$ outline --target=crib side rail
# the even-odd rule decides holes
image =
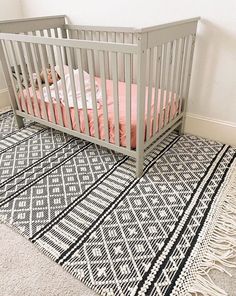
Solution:
[[[44,38],[35,36],[0,33],[1,45],[3,49],[3,55],[0,57],[5,59],[7,72],[13,89],[12,96],[15,102],[14,107],[18,115],[24,116],[74,135],[76,134],[83,139],[90,141],[115,150],[131,156],[135,156],[135,152],[131,149],[131,112],[132,108],[131,95],[131,64],[132,56],[137,54],[137,45],[131,45],[100,42],[50,38]],[[120,138],[120,125],[119,84],[118,75],[119,69],[118,54],[124,54],[125,72],[125,79],[126,83],[125,88],[126,113],[126,142],[121,145]],[[86,87],[86,79],[83,69],[83,50],[86,50],[86,54],[88,63],[88,72],[91,88],[89,89],[92,107],[87,107],[88,95]],[[100,78],[100,90],[102,94],[102,105],[97,104],[97,100],[99,95],[97,91],[97,82],[95,72],[95,61],[97,58],[99,62]],[[53,91],[46,78],[44,85],[41,83],[40,72],[46,77],[47,61],[49,62],[51,69],[54,88]],[[112,73],[112,77],[109,88],[107,85],[106,68],[105,58],[108,53],[111,57],[111,62],[109,66]],[[112,121],[108,117],[109,101],[108,103],[109,96],[113,98],[112,112],[114,113],[114,117]],[[77,95],[77,86],[80,85],[82,106],[78,106]],[[60,90],[57,82],[57,74],[55,70],[56,64],[60,71]],[[68,95],[68,80],[71,88],[70,98]],[[110,128],[114,131],[112,140],[109,132]],[[73,67],[73,56],[76,56],[76,65]],[[77,76],[74,76],[75,69],[78,70]],[[15,80],[13,78],[12,70],[14,70]],[[37,89],[34,79],[37,79]],[[109,90],[112,94],[108,94]],[[72,104],[74,108],[72,112]],[[79,113],[75,111],[79,109]]]
[[[137,51],[137,47],[136,45],[128,44],[120,44],[109,42],[111,43],[101,42],[92,41],[78,40],[67,39],[53,38],[45,38],[37,36],[23,35],[3,33],[0,33],[0,40],[6,40],[20,42],[39,44],[45,45],[49,45],[66,47],[86,49],[101,50],[105,50],[118,52],[131,53],[136,53]]]

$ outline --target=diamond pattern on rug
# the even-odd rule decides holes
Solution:
[[[28,137],[18,139],[18,135],[24,135],[29,126],[13,133],[11,127],[3,140],[10,143],[0,156],[1,165],[0,194],[0,216],[3,221],[29,239],[43,252],[60,264],[74,276],[102,295],[110,296],[115,295],[169,295],[176,290],[176,284],[189,256],[210,209],[232,162],[236,155],[236,150],[226,145],[189,135],[179,137],[173,133],[145,158],[144,176],[140,179],[135,179],[135,160],[100,147],[49,129],[37,131]],[[10,113],[0,116],[0,120],[14,122]]]
[[[1,216],[3,220],[12,221],[12,225],[17,226],[20,231],[26,236],[31,236],[54,218],[86,189],[95,183],[95,181],[115,164],[117,160],[124,158],[119,154],[115,154],[107,149],[99,148],[95,145],[91,146],[77,154],[75,153],[87,143],[78,139],[74,139],[52,130],[48,129],[41,134],[7,151],[2,159],[3,167],[3,178],[1,178],[0,193]],[[15,156],[16,155],[28,162],[28,166],[23,169],[21,161],[17,162]],[[34,158],[28,158],[32,152],[38,150],[37,155],[33,154]],[[60,164],[63,160],[67,161],[61,166]],[[42,150],[39,156],[39,146]],[[13,159],[10,163],[8,159]],[[72,155],[71,159],[67,158]],[[21,151],[17,155],[17,151]],[[46,173],[50,170],[50,174]]]
[[[94,288],[102,294],[108,290],[115,295],[119,295],[120,291],[125,295],[129,295],[130,291],[134,291],[137,284],[155,255],[159,252],[163,245],[164,240],[168,238],[175,225],[179,220],[184,208],[190,197],[200,178],[199,174],[194,174],[193,168],[184,164],[185,168],[185,172],[190,174],[193,178],[183,181],[181,176],[176,184],[175,176],[179,174],[178,169],[183,173],[183,167],[170,164],[169,159],[178,158],[180,149],[183,155],[186,155],[186,162],[195,161],[195,157],[185,150],[186,143],[189,137],[183,137],[153,165],[149,171],[130,192],[111,214],[93,233],[82,246],[76,248],[76,250],[64,264],[64,266],[88,285]],[[210,153],[207,154],[203,153],[202,162],[209,165],[212,159],[219,151],[223,146],[220,144],[215,144],[214,149],[209,149]],[[94,249],[98,248],[102,243],[105,254],[101,255],[101,261],[93,256]],[[102,268],[110,272],[115,280],[113,285],[111,285],[109,276],[104,273],[98,277],[98,268]],[[117,258],[113,256],[113,251],[118,245],[122,252],[128,253],[127,258],[123,256]],[[171,181],[166,182],[163,173],[168,168]],[[199,167],[203,167],[201,163],[195,167],[197,173],[199,171]],[[126,273],[120,271],[127,268]],[[110,238],[109,231],[114,237]],[[145,255],[142,256],[142,248]],[[173,180],[171,177],[173,171]],[[153,254],[148,256],[145,254]]]
[[[18,145],[13,147],[3,154],[0,155],[0,163],[1,161],[0,173],[1,177],[0,186],[2,186],[8,183],[8,185],[11,179],[12,183],[20,174],[25,172],[32,168],[32,165],[42,161],[45,157],[51,153],[54,153],[55,149],[59,148],[69,140],[71,139],[71,137],[51,129],[48,129],[37,135]]]

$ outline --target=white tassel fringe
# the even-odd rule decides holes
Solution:
[[[236,258],[236,160],[232,166],[232,167],[229,179],[223,191],[221,208],[216,221],[217,221],[212,231],[212,234],[206,245],[203,253],[204,255],[203,260],[197,270],[194,274],[195,276],[194,284],[189,289],[187,295],[220,296],[224,296],[228,295],[225,291],[216,285],[211,278],[209,274],[210,270],[217,270],[230,276],[232,276],[225,268],[236,268],[236,261],[232,261]]]

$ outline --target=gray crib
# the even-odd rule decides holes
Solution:
[[[144,157],[170,133],[176,129],[182,133],[184,123],[190,80],[197,25],[199,18],[195,18],[141,29],[117,27],[80,26],[67,24],[66,16],[59,16],[41,17],[0,22],[0,56],[10,96],[11,104],[19,128],[23,127],[23,117],[124,154],[136,159],[136,174],[139,178],[142,174]],[[40,72],[45,73],[47,67],[50,67],[53,80],[53,84],[57,85],[55,68],[56,64],[60,68],[62,89],[64,97],[64,106],[58,90],[52,96],[49,84],[46,80],[44,86],[40,81]],[[89,73],[91,86],[92,110],[87,109],[85,85],[83,71]],[[73,97],[73,109],[68,103],[67,87],[64,70],[64,64],[69,68],[69,76]],[[98,107],[96,95],[96,82],[99,78],[102,97],[102,104]],[[80,84],[82,107],[78,112],[78,103],[76,95],[76,83]],[[73,74],[73,69],[79,69],[79,81],[75,81]],[[108,84],[112,86],[112,100],[108,90]],[[44,98],[45,89],[48,96],[48,102]],[[38,89],[35,85],[35,76],[38,80]]]

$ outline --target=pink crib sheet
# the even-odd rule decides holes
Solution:
[[[118,82],[119,104],[119,127],[120,145],[126,147],[126,94],[125,96],[126,89],[125,82]],[[115,143],[115,127],[113,91],[113,84],[112,80],[106,80],[107,98],[108,119],[109,135],[109,139],[110,143]],[[137,85],[132,83],[131,88],[131,147],[136,148],[136,138],[137,114]],[[34,116],[46,119],[43,113],[42,101],[38,90],[36,90],[38,104],[39,106],[40,114],[38,114],[33,97],[33,92],[31,87],[29,88],[30,98],[33,108],[33,115],[30,111],[29,104],[29,98],[26,89],[23,90],[23,99],[28,113]],[[174,118],[178,111],[178,104],[174,96],[172,102],[171,115],[170,112],[170,100],[171,92],[169,95],[167,106],[166,105],[166,93],[164,90],[164,101],[163,112],[168,123],[170,117]],[[99,138],[105,140],[104,120],[102,102],[98,104],[98,118]],[[90,136],[94,136],[95,134],[94,128],[93,111],[91,109],[87,111],[88,117]],[[82,108],[76,111],[78,112],[80,124],[80,132],[85,134],[85,122]],[[151,130],[152,131],[154,120],[154,87],[152,91],[151,114],[150,118]],[[75,118],[75,108],[71,107],[70,109],[71,121],[73,130],[77,130]],[[68,122],[66,115],[65,107],[61,102],[60,106],[62,113],[64,126],[69,128]],[[56,123],[59,123],[59,118],[56,100],[53,98],[53,105]],[[157,131],[158,127],[160,108],[160,100],[161,92],[159,89],[158,96],[157,121]],[[145,133],[144,138],[146,138],[147,114],[147,102],[148,90],[146,87],[146,97],[145,120]],[[49,102],[45,102],[47,112],[49,121],[52,122],[52,118],[50,114]],[[19,103],[23,109],[22,97],[19,93]],[[101,86],[100,78],[96,78],[97,83]],[[164,125],[163,118],[161,122],[162,127]]]

